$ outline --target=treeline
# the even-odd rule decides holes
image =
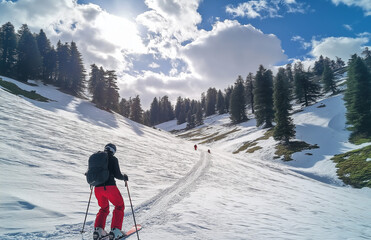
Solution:
[[[361,57],[356,54],[352,55],[348,63],[348,69],[347,88],[344,95],[345,105],[347,110],[346,115],[347,122],[350,126],[350,130],[352,131],[351,138],[355,139],[356,138],[360,139],[363,138],[369,139],[371,136],[371,51],[366,47],[362,54],[364,58]]]
[[[91,66],[89,77],[87,76],[82,57],[75,42],[65,43],[58,41],[57,46],[53,46],[42,29],[37,33],[32,33],[26,24],[23,24],[17,32],[12,23],[8,22],[0,27],[0,74],[9,77],[25,82],[29,79],[36,79],[41,80],[46,84],[50,84],[58,87],[62,91],[77,97],[84,97],[87,92],[91,94],[91,100],[98,107],[107,110],[111,110],[123,114],[118,91],[117,80],[117,76],[114,70],[106,70],[93,64]],[[139,100],[129,101],[134,106],[129,106],[129,110],[142,114]],[[133,112],[128,115],[138,122],[137,114]]]
[[[201,94],[201,100],[178,97],[174,108],[167,96],[155,97],[152,102],[149,110],[143,111],[139,95],[130,99],[120,98],[118,91],[117,76],[114,70],[106,70],[92,63],[89,76],[87,76],[82,57],[75,42],[67,43],[58,42],[56,47],[52,45],[42,29],[37,33],[32,33],[26,24],[22,25],[16,34],[13,24],[9,22],[0,27],[0,75],[11,77],[25,82],[29,79],[40,79],[46,84],[55,85],[65,92],[82,98],[86,92],[91,93],[91,101],[100,108],[114,111],[132,120],[149,126],[153,126],[176,118],[178,124],[187,123],[188,130],[204,123],[203,119],[211,115],[229,113],[232,123],[240,123],[248,120],[248,110],[255,115],[257,126],[271,128],[275,122],[274,137],[287,143],[295,134],[294,127],[290,114],[293,102],[307,106],[315,101],[322,94],[329,92],[333,94],[337,93],[334,72],[345,67],[345,62],[338,57],[334,60],[320,56],[312,68],[305,69],[301,62],[286,65],[285,68],[280,68],[275,77],[272,71],[260,65],[256,73],[249,73],[244,81],[243,76],[238,76],[234,84],[222,90],[210,87],[206,92]],[[371,59],[370,52],[367,47],[362,54],[365,58],[353,55],[348,63],[348,75],[347,88],[344,99],[347,107],[347,120],[355,134],[364,134],[371,137],[371,81],[370,77]]]
[[[294,127],[289,117],[292,103],[294,101],[301,103],[307,106],[315,101],[322,93],[331,91],[333,94],[337,92],[334,77],[334,71],[344,68],[345,64],[339,57],[336,61],[321,57],[315,62],[313,69],[306,70],[301,62],[295,63],[293,67],[290,63],[284,68],[280,68],[276,76],[274,76],[272,71],[261,65],[255,74],[249,73],[245,80],[239,75],[234,84],[227,87],[224,91],[213,88],[209,88],[206,93],[202,93],[199,101],[186,98],[178,97],[175,105],[174,116],[179,124],[187,123],[187,129],[203,124],[203,119],[211,115],[229,113],[232,123],[238,123],[243,122],[248,120],[247,113],[249,109],[254,114],[257,121],[257,126],[262,126],[268,128],[273,126],[274,121],[276,124],[276,139],[283,139],[286,143],[294,134]],[[156,97],[151,105],[148,116],[150,116],[150,126],[163,122],[157,117],[152,116],[158,116],[158,101]]]
[[[81,96],[86,84],[85,80],[86,76],[81,55],[75,42],[67,43],[63,44],[59,41],[56,48],[51,45],[50,41],[42,29],[38,34],[32,33],[26,24],[23,24],[16,34],[13,24],[9,22],[1,26],[0,31],[0,74],[17,79],[26,83],[28,79],[40,79],[46,84],[52,84],[59,87],[63,91],[76,96]]]
[[[209,88],[206,93],[202,93],[199,101],[186,98],[178,97],[175,107],[174,114],[178,124],[187,123],[188,129],[202,124],[204,118],[214,114],[220,114],[229,113],[232,123],[240,123],[248,120],[248,111],[255,115],[257,126],[268,128],[274,127],[274,138],[287,144],[295,135],[295,127],[291,117],[292,103],[301,104],[306,107],[314,103],[323,94],[334,94],[338,93],[334,75],[336,71],[346,71],[345,62],[337,56],[335,61],[321,55],[312,68],[305,69],[302,62],[287,65],[283,68],[278,69],[278,73],[274,76],[272,71],[260,65],[256,73],[249,73],[245,80],[239,75],[234,84],[221,91],[214,88]],[[348,86],[345,99],[348,111],[347,115],[348,123],[352,125],[353,132],[366,134],[371,137],[371,98],[370,89],[371,80],[369,76],[370,72],[370,52],[367,47],[363,53],[364,57],[352,56],[348,64]],[[148,125],[152,126],[165,121],[153,116],[158,116],[158,101],[155,97],[148,114],[150,120]],[[362,84],[356,81],[364,81]],[[363,68],[358,65],[364,64]],[[171,120],[171,117],[165,119]]]

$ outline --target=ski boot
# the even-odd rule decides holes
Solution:
[[[110,231],[109,235],[109,239],[112,240],[116,240],[121,239],[126,237],[126,234],[119,229],[118,228],[114,228]]]
[[[107,232],[102,228],[98,227],[96,227],[93,234],[93,240],[99,240],[106,236],[107,236]]]

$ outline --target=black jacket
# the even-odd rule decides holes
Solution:
[[[114,156],[112,154],[108,153],[108,167],[110,174],[109,179],[103,184],[95,186],[97,187],[115,185],[116,185],[116,183],[115,178],[120,180],[124,180],[124,177],[120,170],[118,159]]]

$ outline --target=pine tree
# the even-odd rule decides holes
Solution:
[[[343,68],[345,66],[345,62],[340,58],[336,56],[336,70]]]
[[[90,77],[89,81],[89,85],[88,89],[89,91],[92,95],[92,102],[98,106],[98,107],[103,108],[106,106],[106,94],[107,88],[105,78],[105,72],[103,68],[101,66],[100,70],[95,64],[92,64],[91,67]]]
[[[193,115],[191,111],[188,111],[187,116],[187,124],[186,128],[188,129],[192,129],[192,128],[196,127],[196,121],[194,113]]]
[[[132,98],[132,103],[130,109],[130,114],[129,118],[134,121],[138,123],[142,123],[143,121],[143,117],[142,119],[143,113],[143,112],[140,101],[139,95],[137,95],[133,100]]]
[[[368,47],[365,47],[365,49],[362,53],[363,56],[364,54],[364,58],[366,65],[371,72],[371,52]]]
[[[288,144],[290,139],[295,136],[295,129],[294,131],[295,126],[290,116],[289,112],[292,108],[290,102],[290,98],[289,81],[284,69],[280,68],[277,74],[276,79],[274,83],[274,100],[275,120],[276,124],[274,128],[274,139],[284,141],[285,144]]]
[[[18,76],[20,81],[26,81],[29,79],[35,79],[38,77],[41,70],[41,58],[39,50],[35,39],[31,32],[26,24],[23,24],[18,34],[19,34],[18,54],[17,69]]]
[[[175,116],[174,115],[174,110],[167,96],[166,95],[162,97],[159,103],[160,113],[160,123],[168,121],[173,120]]]
[[[201,105],[203,112],[206,112],[206,97],[204,92],[202,93],[201,94]]]
[[[127,118],[129,118],[130,114],[130,101],[129,101],[124,98],[122,98],[119,104],[119,110],[121,115]]]
[[[291,63],[289,64],[287,64],[285,69],[285,73],[287,77],[289,86],[289,97],[291,101],[294,97],[294,77],[292,69],[292,67]]]
[[[147,126],[151,126],[150,121],[150,112],[151,111],[148,110],[144,111],[142,119],[143,119],[143,124]]]
[[[357,134],[359,133],[368,135],[366,136],[371,136],[371,94],[371,75],[363,59],[354,54],[349,61],[348,66],[348,70],[347,89],[344,96],[345,104],[347,111],[346,115],[347,123],[352,125],[353,134]]]
[[[258,126],[264,125],[265,128],[269,128],[272,127],[272,122],[274,117],[273,102],[273,75],[271,71],[265,69],[261,64],[255,76],[255,88],[254,93],[255,113],[256,121]]]
[[[178,116],[177,121],[177,125],[179,125],[185,123],[187,119],[186,120],[187,116],[185,109],[185,105],[183,101],[182,100],[180,107]]]
[[[305,79],[305,74],[302,63],[300,62],[294,64],[294,92],[295,98],[296,98],[298,103],[302,103],[304,100],[304,90],[303,86]]]
[[[196,114],[197,110],[197,108],[198,102],[196,100],[192,100],[191,103],[191,108],[192,114]]]
[[[215,88],[209,88],[207,92],[206,99],[206,109],[205,111],[206,117],[212,115],[213,115],[217,112],[215,110],[216,104],[217,92]]]
[[[174,114],[175,112],[175,116],[179,121],[179,116],[182,110],[183,100],[180,96],[177,99],[177,101],[175,107]],[[184,112],[184,109],[183,110]]]
[[[203,117],[202,104],[199,102],[196,107],[196,114],[195,118],[196,116],[195,122],[196,120],[196,125],[201,125],[205,122],[203,122]]]
[[[325,60],[322,55],[321,55],[317,61],[315,61],[313,70],[315,74],[315,75],[320,76],[322,75],[324,68],[324,64]]]
[[[247,77],[246,80],[245,84],[245,88],[246,104],[250,105],[253,114],[254,112],[254,85],[253,80],[254,82],[254,77],[252,73],[250,72]]]
[[[187,115],[188,113],[188,112],[192,110],[191,107],[191,100],[189,98],[185,98],[184,101],[184,108]]]
[[[48,53],[45,56],[43,60],[43,79],[45,83],[54,83],[56,82],[57,74],[57,53],[53,46]]]
[[[106,76],[107,74],[106,81],[106,87],[107,85],[106,94],[106,107],[111,110],[118,112],[119,110],[119,98],[120,98],[118,90],[119,90],[118,86],[117,85],[117,76],[114,70],[109,70],[111,71],[106,71]]]
[[[303,66],[301,62],[295,63],[294,70],[295,93],[295,94],[298,101],[300,103],[304,102],[305,106],[309,106],[310,103],[315,101],[319,94],[320,89],[318,85],[310,79],[310,75],[309,72],[305,72],[303,68]]]
[[[228,113],[230,111],[230,107],[231,95],[233,91],[233,86],[228,86],[225,90],[225,100],[226,112]]]
[[[150,108],[150,126],[152,126],[156,125],[160,123],[159,118],[160,118],[159,113],[160,115],[159,105],[159,101],[158,103],[157,97],[155,97],[152,102]]]
[[[224,114],[225,112],[225,100],[222,92],[220,91],[222,90],[219,90],[217,96],[217,102],[216,106],[219,114]]]
[[[68,43],[63,44],[59,41],[58,40],[57,47],[57,72],[56,85],[60,87],[64,90],[68,89],[70,74],[69,69],[70,63],[69,65],[71,53],[70,52],[70,47]]]
[[[72,95],[76,96],[80,96],[83,91],[85,87],[85,82],[86,74],[81,54],[78,50],[75,42],[71,42],[70,48],[69,73],[69,79],[68,90]],[[113,96],[109,95],[107,96],[113,98],[117,98],[115,100],[110,99],[108,104],[111,104],[109,108],[116,111],[118,110],[118,97],[117,97],[118,93],[112,91],[108,91],[108,94],[112,92]],[[111,70],[108,74],[108,78],[112,77],[116,79],[112,80],[116,82],[117,78],[116,75]],[[118,89],[116,85],[114,87]],[[110,85],[107,86],[110,87]]]
[[[235,83],[232,94],[231,93],[230,108],[230,117],[233,123],[239,123],[248,120],[248,119],[245,112],[246,111],[245,98],[245,93],[244,82],[241,76],[238,76],[238,78]]]
[[[0,74],[6,76],[10,77],[14,77],[15,75],[15,67],[17,59],[17,38],[14,27],[10,22],[5,23],[0,29]]]
[[[324,67],[324,68],[322,76],[322,80],[324,84],[324,88],[325,92],[333,91],[332,92],[334,95],[336,92],[336,84],[334,79],[334,75],[333,72],[328,63],[326,63]]]
[[[47,80],[46,71],[46,67],[44,66],[48,63],[46,61],[47,55],[51,50],[52,49],[51,46],[50,41],[47,37],[43,30],[41,29],[39,33],[36,37],[36,41],[39,49],[42,61],[41,73],[40,76],[44,82],[48,82]]]

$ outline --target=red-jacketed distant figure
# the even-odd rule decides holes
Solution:
[[[195,143],[194,148],[196,151],[197,149],[197,145]]]

